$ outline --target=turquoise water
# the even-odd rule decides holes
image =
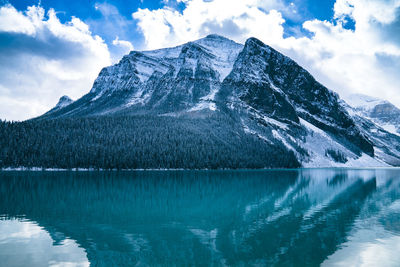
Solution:
[[[367,169],[357,170],[335,169],[304,169],[299,170],[241,171],[68,172],[0,172],[0,266],[121,266],[189,265],[242,266],[400,266],[400,169]]]

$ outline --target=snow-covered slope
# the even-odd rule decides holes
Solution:
[[[352,107],[352,111],[356,113],[361,116],[368,118],[384,129],[389,132],[400,136],[400,109],[398,108],[388,101],[373,97],[360,94],[355,94],[348,96],[346,96],[345,101]]]
[[[342,104],[357,123],[364,133],[373,143],[376,157],[383,159],[386,162],[392,165],[400,165],[400,133],[399,129],[400,123],[400,110],[388,101],[373,97],[359,94],[355,94],[346,97]]]
[[[219,131],[223,131],[225,122],[234,128],[238,137],[253,137],[258,140],[260,147],[267,146],[285,150],[288,155],[294,154],[301,164],[308,167],[347,166],[354,167],[400,165],[400,137],[389,133],[381,126],[377,125],[377,121],[391,121],[395,116],[396,109],[377,108],[383,106],[387,107],[388,103],[365,97],[352,99],[357,108],[352,108],[340,99],[338,95],[317,82],[309,73],[295,62],[269,46],[254,38],[250,38],[242,45],[218,35],[210,35],[204,38],[175,47],[149,51],[134,51],[123,57],[119,63],[102,70],[89,93],[74,102],[45,114],[38,119],[111,115],[116,116],[170,116],[179,120],[183,118],[192,120],[194,124],[209,125],[217,121],[219,125]],[[399,146],[391,146],[390,142],[398,142]],[[230,142],[230,137],[222,142]],[[217,131],[210,127],[209,132]],[[192,131],[194,125],[188,125]],[[391,117],[384,116],[390,113]]]

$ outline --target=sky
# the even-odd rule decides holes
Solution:
[[[61,96],[66,95],[75,100],[89,92],[95,79],[102,68],[116,63],[131,50],[146,50],[174,46],[201,38],[212,33],[219,34],[243,44],[248,37],[255,37],[295,60],[323,84],[344,98],[351,94],[364,94],[388,100],[400,107],[400,0],[139,0],[135,1],[123,0],[94,1],[90,0],[73,1],[69,0],[6,0],[0,0],[0,120],[23,120],[41,115],[55,105]]]

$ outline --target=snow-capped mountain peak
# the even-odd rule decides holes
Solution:
[[[72,103],[74,101],[71,98],[65,95],[61,97],[55,107],[55,109],[60,109],[65,107]]]

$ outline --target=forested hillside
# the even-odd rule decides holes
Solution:
[[[100,117],[45,120],[37,120],[22,122],[0,122],[0,166],[15,167],[74,168],[133,169],[185,168],[194,169],[245,168],[292,167],[300,167],[294,153],[279,145],[269,146],[256,137],[244,134],[242,130],[226,117],[218,116],[194,119],[169,117],[165,116],[137,116],[117,117],[106,116]]]

